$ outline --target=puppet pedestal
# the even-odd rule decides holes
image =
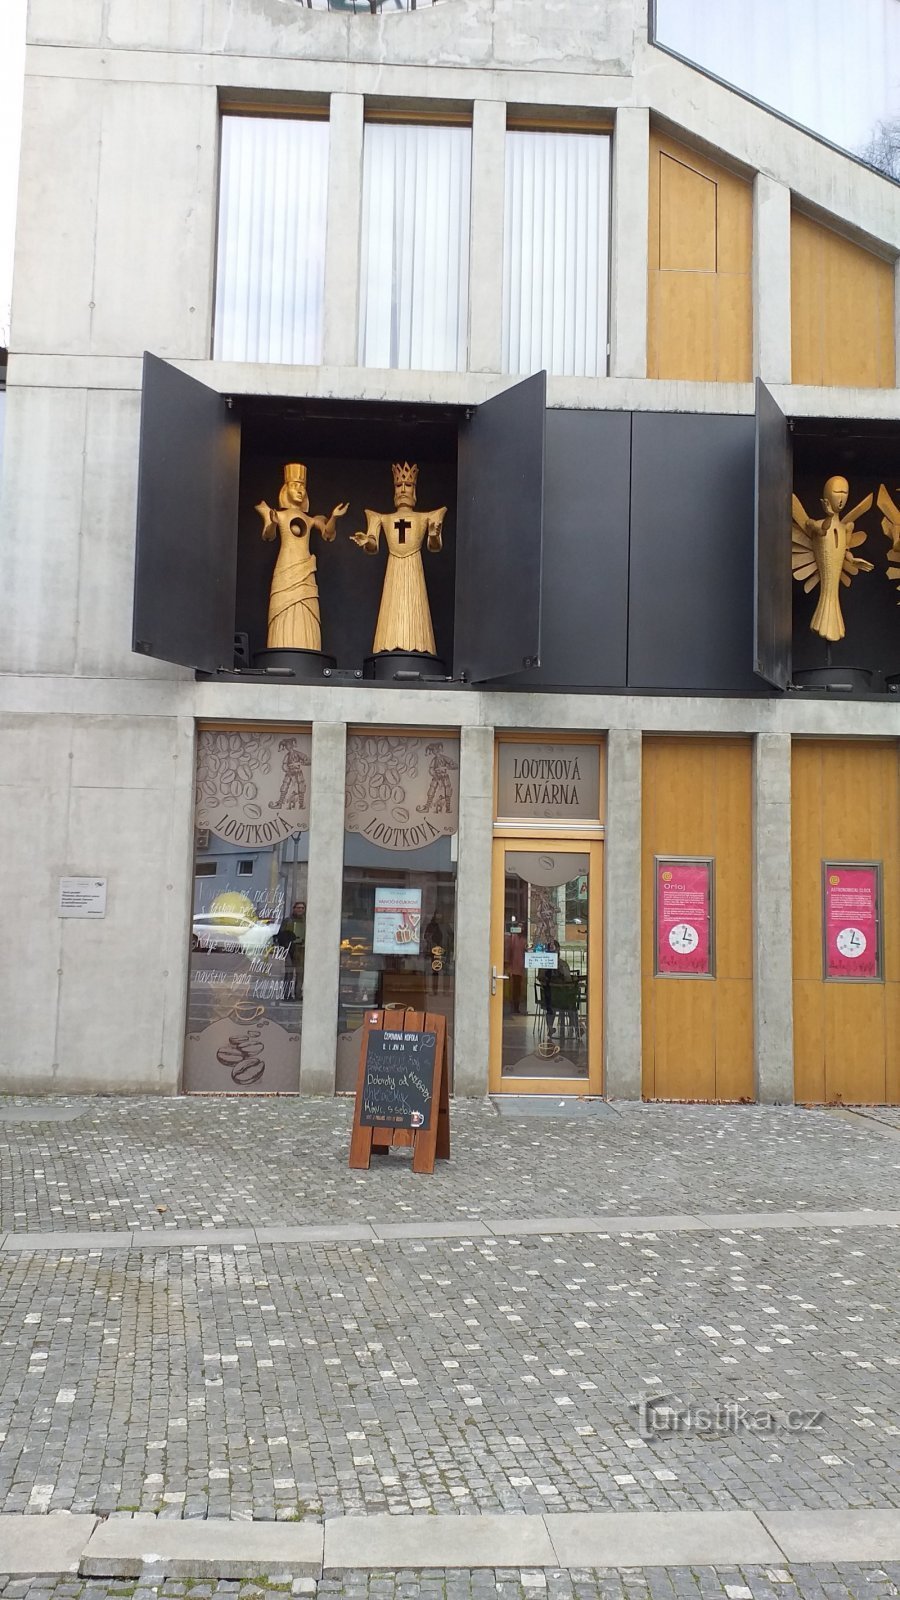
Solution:
[[[447,672],[444,663],[437,657],[426,653],[391,650],[366,657],[364,663],[364,679],[379,681],[391,681],[398,676],[445,677]]]
[[[271,648],[256,653],[253,658],[253,666],[257,669],[278,669],[280,674],[295,681],[308,683],[321,681],[327,669],[333,669],[336,665],[336,658],[321,651],[284,648]]]

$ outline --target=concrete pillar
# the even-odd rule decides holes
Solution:
[[[339,955],[344,842],[344,804],[346,761],[346,726],[342,723],[313,723],[306,931],[307,970],[302,1019],[300,1088],[302,1093],[331,1095],[335,1092],[339,983]]]
[[[473,108],[469,312],[469,370],[499,372],[501,368],[503,254],[505,187],[506,105],[498,101],[475,101]]]
[[[647,295],[648,273],[649,161],[649,109],[636,107],[620,107],[616,114],[613,150],[611,239],[610,346],[609,372],[611,376],[644,378],[647,374]]]
[[[456,972],[454,1053],[454,1094],[464,1096],[479,1096],[487,1093],[489,1066],[489,1022],[494,730],[488,726],[461,729],[460,754],[460,786],[457,885]]]
[[[607,793],[603,946],[604,1032],[604,1094],[611,1099],[641,1099],[641,823],[642,737],[640,731],[610,730],[607,745]]]
[[[786,734],[759,733],[755,738],[753,773],[753,917],[755,1057],[756,1096],[761,1103],[780,1104],[793,1102],[791,775],[791,737]]]
[[[323,364],[327,366],[356,366],[358,360],[359,292],[363,147],[364,127],[363,118],[364,100],[362,95],[332,94],[330,105],[329,167],[326,230],[326,258],[329,265],[325,278]]]
[[[754,372],[768,384],[790,384],[791,378],[791,193],[789,188],[759,172],[754,182],[753,292]]]

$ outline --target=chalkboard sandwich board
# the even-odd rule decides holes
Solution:
[[[413,1171],[433,1172],[435,1157],[449,1158],[449,1102],[446,1063],[446,1023],[443,1016],[398,1010],[368,1012],[362,1032],[355,1110],[350,1152],[350,1167],[369,1167],[373,1144],[381,1149],[394,1145],[413,1145]]]

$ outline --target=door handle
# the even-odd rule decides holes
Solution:
[[[500,973],[494,964],[491,969],[491,994],[495,995],[497,991],[497,987],[498,981],[502,982],[508,980],[509,975]]]

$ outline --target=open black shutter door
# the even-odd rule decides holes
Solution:
[[[221,395],[153,355],[144,354],[141,416],[133,635],[134,651],[205,672],[233,666],[240,430]]]
[[[792,676],[792,587],[791,542],[792,446],[788,421],[764,383],[757,378],[756,389],[755,500],[755,582],[754,601],[755,673],[777,688],[785,690]]]
[[[454,672],[476,683],[502,678],[540,664],[546,374],[542,371],[480,405],[460,430]]]

